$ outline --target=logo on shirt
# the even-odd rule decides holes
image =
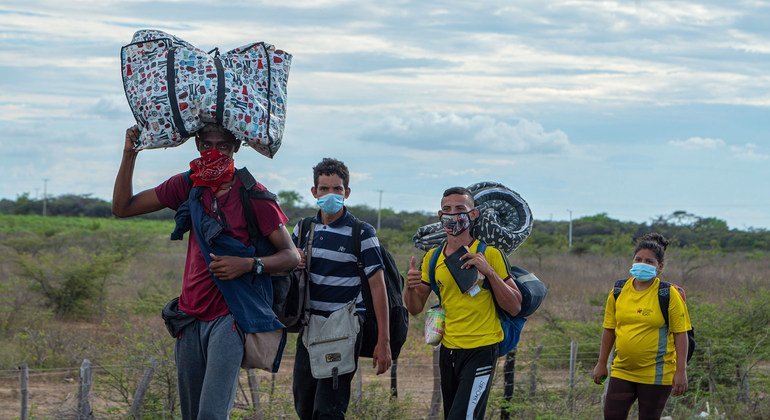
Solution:
[[[637,314],[643,316],[649,316],[652,314],[652,310],[648,308],[638,308],[637,310]]]
[[[341,246],[338,248],[338,252],[344,253],[346,250],[347,249],[343,246]]]

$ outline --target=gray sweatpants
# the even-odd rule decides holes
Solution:
[[[184,420],[211,419],[227,419],[234,402],[240,366],[243,355],[243,342],[236,328],[231,315],[225,315],[210,321],[197,320],[186,327],[177,339],[175,355],[177,370],[178,386],[182,416]]]

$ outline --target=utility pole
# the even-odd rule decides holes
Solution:
[[[381,214],[382,202],[382,198],[383,190],[378,190],[379,194],[378,214],[377,223],[377,231],[379,232],[381,225]]]
[[[44,183],[43,194],[43,217],[47,216],[47,183],[49,179],[45,178],[44,180],[43,178]]]
[[[569,225],[568,244],[568,249],[571,249],[572,243],[572,229],[573,225],[572,220],[572,210],[568,209],[567,210],[569,214]]]

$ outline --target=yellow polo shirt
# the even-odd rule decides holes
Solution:
[[[686,305],[675,287],[670,288],[669,315],[669,329],[666,328],[658,299],[659,278],[652,279],[650,287],[640,292],[633,287],[633,281],[631,277],[625,284],[616,302],[612,290],[607,299],[603,324],[603,328],[615,330],[615,357],[612,363],[611,376],[637,383],[664,385],[671,385],[676,367],[676,354],[673,333],[686,332],[692,328]]]
[[[442,346],[455,349],[471,349],[498,343],[503,340],[503,333],[490,289],[482,288],[480,292],[474,296],[462,293],[454,280],[445,263],[446,254],[442,253],[438,258],[435,275],[441,297],[442,306],[446,313],[445,326]],[[502,253],[494,247],[488,246],[483,254],[491,266],[503,280],[510,277],[507,264]],[[422,262],[422,283],[430,285],[428,270],[433,253],[439,251],[442,247],[438,247],[426,252]],[[477,252],[479,241],[475,240],[469,248],[471,252]]]

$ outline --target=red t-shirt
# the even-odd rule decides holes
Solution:
[[[229,313],[229,309],[221,293],[212,278],[192,230],[189,233],[188,246],[179,305],[180,310],[201,320],[208,321]],[[217,205],[226,222],[225,233],[245,244],[249,244],[248,230],[240,198],[241,180],[236,176],[231,190],[217,198]],[[270,200],[252,200],[252,207],[261,233],[267,237],[289,220],[278,205]],[[188,199],[191,186],[182,173],[172,177],[154,189],[162,205],[175,210]],[[206,212],[213,216],[212,206],[214,197],[210,189],[206,188],[202,195],[202,204]],[[260,191],[267,189],[258,182],[254,189]]]

